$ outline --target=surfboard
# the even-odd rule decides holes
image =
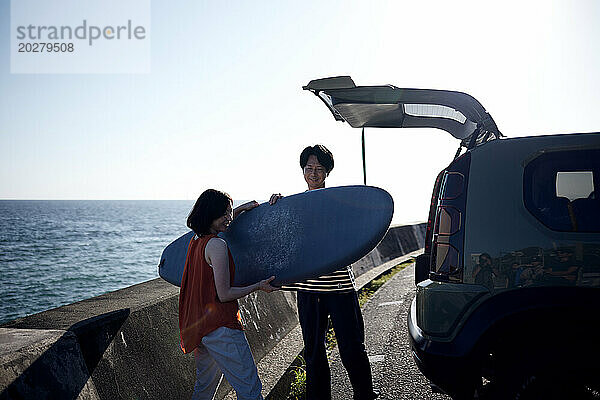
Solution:
[[[245,286],[274,275],[276,279],[271,283],[277,286],[305,280],[333,272],[358,260],[370,252],[383,238],[389,227],[393,213],[393,200],[390,194],[381,188],[363,185],[334,187],[309,191],[281,198],[273,206],[266,202],[251,210],[240,214],[232,223],[226,232],[219,234],[227,243],[235,264],[234,286]],[[189,242],[195,235],[190,231],[167,246],[162,253],[159,265],[159,276],[173,284],[180,286]]]

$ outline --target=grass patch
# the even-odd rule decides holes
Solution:
[[[290,385],[290,392],[287,399],[292,400],[300,400],[305,397],[306,389],[306,371],[305,369],[306,365],[303,357],[298,355],[297,360],[301,364],[298,366],[292,367],[291,374],[292,372],[292,381]]]
[[[285,374],[291,374],[290,392],[285,400],[301,400],[305,398],[306,384],[306,365],[303,357],[300,354]],[[375,293],[381,286],[387,282],[397,273],[414,263],[414,259],[410,259],[393,267],[366,285],[358,291],[358,296],[359,304],[361,308]],[[328,330],[326,334],[326,343],[327,357],[329,361],[331,355],[337,344],[331,321],[329,319],[328,326]]]
[[[397,273],[414,263],[414,259],[411,259],[395,266],[384,273],[383,274],[366,285],[358,292],[359,304],[361,308],[373,295],[379,288],[393,277]]]

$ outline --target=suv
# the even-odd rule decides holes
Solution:
[[[391,86],[355,86],[350,76],[312,80],[305,88],[321,98],[337,120],[346,121],[353,127],[431,127],[443,129],[461,141],[454,160],[438,175],[433,188],[423,254],[417,258],[415,273],[417,289],[407,321],[415,363],[433,385],[455,398],[472,398],[476,395],[500,398],[600,398],[600,392],[600,248],[600,132],[504,139],[491,117],[476,99],[464,93],[434,90],[402,89]]]

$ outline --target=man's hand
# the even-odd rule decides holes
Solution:
[[[276,193],[278,194],[272,194],[270,198],[269,203],[270,205],[274,205],[279,199],[283,197],[280,193]]]

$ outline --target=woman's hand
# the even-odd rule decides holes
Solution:
[[[270,205],[274,205],[279,199],[283,197],[280,193],[276,193],[278,194],[272,194],[270,198],[269,203]]]
[[[238,208],[242,211],[248,211],[254,208],[259,206],[259,204],[257,201],[253,200],[236,207]]]
[[[241,212],[248,211],[254,208],[259,206],[259,203],[254,200],[243,204],[237,207],[233,210],[233,216],[234,220]]]
[[[261,280],[258,284],[258,289],[268,293],[279,290],[279,288],[271,285],[270,282],[274,280],[276,276],[271,276],[270,278],[263,280]]]
[[[220,302],[229,302],[243,297],[257,290],[260,290],[269,293],[280,289],[269,284],[275,277],[274,275],[269,278],[244,287],[232,287],[230,280],[229,264],[227,244],[222,238],[211,238],[206,245],[205,254],[205,259],[213,269],[213,276],[218,298]]]

